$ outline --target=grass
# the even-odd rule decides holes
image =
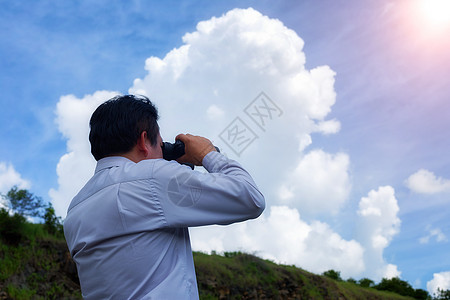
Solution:
[[[67,265],[67,247],[61,232],[50,235],[43,224],[33,224],[25,221],[25,218],[16,215],[10,216],[2,210],[0,216],[0,298],[7,296],[6,299],[81,299],[77,276],[69,277],[65,269]]]
[[[396,300],[413,299],[413,298],[402,296],[395,293],[384,291],[380,291],[373,288],[363,288],[358,285],[354,283],[347,282],[341,281],[342,282],[337,282],[337,286],[346,299],[389,299]],[[372,298],[377,297],[379,298]]]
[[[195,252],[194,257],[200,294],[200,299],[328,299],[404,299],[413,299],[392,293],[379,291],[371,288],[364,288],[354,283],[333,280],[329,278],[313,274],[292,266],[278,265],[270,261],[261,259],[253,255],[237,252],[226,253],[222,256],[215,254],[211,255]]]

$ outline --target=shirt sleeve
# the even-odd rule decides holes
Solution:
[[[217,224],[224,225],[255,218],[261,214],[265,207],[265,200],[249,173],[238,163],[214,151],[207,154],[203,160],[203,166],[209,173],[200,172],[174,162],[163,162],[154,169],[154,179],[158,184],[156,194],[161,206],[168,227],[188,227]]]

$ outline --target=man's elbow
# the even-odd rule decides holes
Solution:
[[[264,196],[258,191],[254,196],[253,194],[253,202],[254,204],[251,211],[251,215],[250,218],[253,219],[257,218],[262,214],[264,210],[266,205]]]

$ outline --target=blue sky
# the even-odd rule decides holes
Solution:
[[[306,115],[317,123],[328,120],[335,120],[330,131],[296,129],[289,114],[290,106],[273,82],[257,87],[248,82],[246,88],[234,86],[244,100],[229,100],[228,107],[218,100],[211,105],[206,101],[196,104],[188,116],[179,116],[182,112],[174,110],[172,117],[160,120],[167,136],[190,129],[200,131],[211,124],[197,124],[195,117],[205,104],[228,124],[263,89],[285,112],[273,129],[286,135],[275,147],[270,130],[265,134],[259,131],[260,138],[240,157],[232,157],[249,166],[264,191],[269,205],[261,223],[232,229],[222,237],[225,241],[203,245],[199,240],[209,241],[221,229],[213,228],[193,233],[193,247],[198,250],[228,250],[245,246],[226,242],[226,238],[244,229],[253,232],[258,225],[276,227],[276,216],[292,217],[293,223],[312,232],[325,232],[321,237],[337,235],[349,255],[362,258],[354,264],[359,271],[342,270],[343,274],[359,278],[378,274],[369,260],[396,267],[401,277],[417,287],[427,289],[427,281],[440,282],[441,287],[450,288],[450,259],[448,255],[450,232],[449,210],[450,198],[449,138],[450,118],[450,27],[448,22],[433,26],[416,6],[419,1],[338,1],[105,1],[0,1],[0,87],[2,91],[0,116],[1,130],[0,164],[1,192],[5,193],[12,184],[21,184],[46,200],[59,201],[48,192],[53,189],[62,193],[65,177],[56,169],[63,156],[74,150],[76,124],[66,124],[74,112],[68,111],[61,97],[72,94],[74,103],[80,103],[98,90],[124,92],[145,90],[167,116],[170,106],[163,101],[170,83],[157,87],[157,67],[145,63],[149,57],[156,57],[171,65],[167,54],[187,44],[192,48],[220,43],[220,32],[213,35],[204,32],[201,39],[183,39],[186,33],[201,32],[197,24],[214,18],[240,24],[250,15],[222,16],[234,8],[252,8],[261,15],[249,13],[259,22],[284,34],[291,30],[305,43],[301,51],[307,59],[302,65],[307,71],[325,65],[333,72],[321,69],[321,77],[335,80],[324,89],[336,93],[327,104],[325,98],[317,100],[327,112],[318,117],[313,114]],[[327,197],[320,191],[310,193],[296,180],[309,171],[312,177],[320,166],[324,166],[324,174],[331,174],[337,168],[336,178],[330,177],[322,191],[343,195],[331,201],[334,212],[327,213],[329,207],[307,202]],[[265,257],[297,265],[318,272],[320,267],[302,265],[302,261],[255,240],[254,251]],[[216,85],[205,74],[193,72],[199,77],[184,79],[186,97],[197,94],[207,95],[204,86]],[[378,223],[387,224],[378,228],[368,219],[359,223],[364,215],[363,199],[382,212]],[[383,245],[369,249],[356,224],[361,224],[376,237],[379,230]],[[268,53],[282,54],[273,36],[264,41]],[[223,128],[218,120],[217,130],[204,131],[206,136],[220,143],[217,133]],[[277,156],[291,158],[297,169],[282,168],[284,162]],[[300,132],[312,140],[295,154],[301,141]],[[333,179],[344,178],[341,190],[333,187]],[[231,48],[220,55],[225,62],[235,52]],[[312,253],[311,238],[299,243]],[[227,73],[218,59],[218,73]],[[220,28],[220,22],[210,21],[210,26]],[[246,53],[241,53],[237,44],[235,53],[245,58]],[[322,267],[338,268],[339,264],[331,263]],[[244,78],[251,78],[252,72],[246,69]],[[267,162],[267,169],[259,169],[262,161]],[[280,20],[285,27],[277,27],[275,20]],[[233,152],[224,145],[220,145],[227,153]],[[171,96],[183,97],[181,91]],[[134,82],[139,77],[143,83]],[[233,43],[233,36],[226,36]]]

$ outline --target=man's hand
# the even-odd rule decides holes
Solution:
[[[180,134],[176,136],[175,140],[181,140],[185,145],[185,154],[176,160],[179,162],[184,163],[190,163],[198,166],[202,166],[202,160],[208,153],[212,151],[216,151],[216,149],[209,139],[200,136],[196,136],[189,134]]]

